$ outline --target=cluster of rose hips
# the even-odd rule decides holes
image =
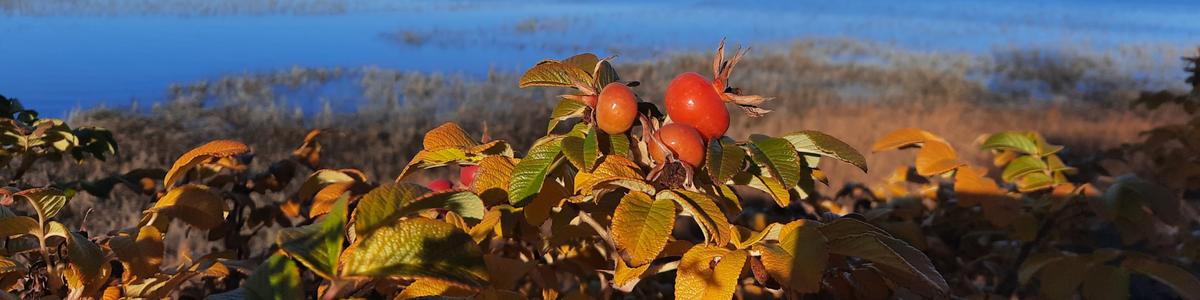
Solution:
[[[635,119],[641,118],[647,151],[659,167],[668,162],[670,156],[688,166],[688,172],[701,166],[706,156],[706,144],[722,137],[729,127],[729,113],[726,107],[727,102],[738,105],[748,115],[756,118],[770,111],[757,106],[771,98],[754,95],[741,95],[739,90],[728,86],[729,77],[733,68],[746,52],[738,50],[728,62],[724,58],[724,41],[717,50],[712,68],[714,80],[710,81],[693,71],[680,74],[669,83],[664,100],[668,122],[660,127],[649,124],[652,120],[638,113],[638,98],[628,85],[614,82],[606,85],[596,97],[584,97],[584,102],[593,108],[597,127],[610,135],[623,134],[631,128]]]
[[[667,161],[667,151],[673,157],[693,168],[700,166],[704,159],[707,141],[723,136],[729,125],[729,116],[724,102],[714,86],[697,73],[689,72],[678,75],[669,85],[665,97],[666,109],[670,122],[657,129],[647,140],[647,149],[654,162],[662,163]],[[637,97],[631,88],[623,83],[609,83],[602,89],[594,106],[596,126],[606,133],[614,135],[623,134],[631,128],[638,115]]]

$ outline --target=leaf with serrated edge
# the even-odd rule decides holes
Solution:
[[[589,126],[587,133],[584,138],[582,148],[582,155],[581,160],[583,168],[580,170],[588,172],[593,170],[600,155],[599,142],[599,137],[602,133],[593,126]]]
[[[512,177],[509,182],[509,203],[516,207],[521,207],[527,204],[540,189],[550,168],[562,151],[562,136],[551,136],[538,141],[529,151],[525,157],[515,165]]]
[[[410,201],[419,197],[430,191],[424,187],[409,183],[401,183],[397,184],[384,184],[370,191],[360,199],[353,213],[355,235],[361,237],[380,227],[389,226],[390,222],[401,217],[400,209]]]
[[[172,187],[173,183],[189,171],[194,166],[210,158],[216,158],[227,157],[244,153],[249,152],[249,147],[242,143],[236,141],[226,140],[214,140],[191,150],[180,156],[175,162],[172,167],[165,175],[163,185],[168,188]]]
[[[479,164],[479,170],[476,176],[475,181],[471,183],[470,189],[475,193],[486,203],[492,204],[497,203],[507,202],[509,179],[512,175],[516,162],[513,158],[501,156],[488,156],[481,160]]]
[[[856,226],[860,230],[848,231],[842,230],[835,234],[822,230],[828,241],[828,248],[830,253],[840,255],[858,257],[872,262],[891,280],[909,288],[913,292],[929,297],[945,297],[949,291],[948,284],[933,266],[931,261],[923,253],[904,242],[890,236],[873,226]],[[834,222],[862,222],[858,221],[842,221],[848,219],[842,218]]]
[[[591,82],[591,76],[589,73],[595,66],[589,67],[586,71],[571,64],[551,61],[537,64],[524,73],[518,84],[520,88],[535,86],[564,87],[573,87],[575,82]]]
[[[471,236],[444,222],[423,218],[410,218],[380,228],[365,236],[360,237],[344,251],[340,261],[342,275],[352,277],[373,277],[398,276],[420,278],[435,278],[453,281],[473,286],[482,286],[487,280],[487,273],[482,257],[482,253],[473,241]]]
[[[337,261],[342,249],[347,215],[347,197],[340,197],[332,206],[329,212],[321,219],[313,224],[299,227],[287,228],[281,231],[277,237],[276,244],[286,253],[300,262],[318,275],[330,280],[335,280]]]
[[[666,198],[674,201],[682,207],[684,212],[691,214],[699,226],[707,241],[711,241],[717,246],[723,246],[727,244],[731,238],[732,234],[732,228],[727,218],[712,199],[708,195],[682,190],[669,190],[660,192],[656,195],[656,199],[662,199]]]
[[[206,186],[194,184],[188,184],[169,191],[161,198],[147,211],[172,218],[182,220],[190,225],[200,229],[207,230],[220,226],[224,221],[225,202],[222,197]],[[167,228],[159,228],[159,230],[165,232]]]
[[[619,251],[626,255],[627,259],[626,263],[630,266],[641,266],[647,264],[658,256],[665,245],[673,229],[676,211],[674,202],[667,199],[651,199],[649,195],[639,192],[629,192],[622,198],[613,215],[611,230],[613,239]]]
[[[752,157],[759,164],[765,167],[770,173],[773,179],[778,181],[782,186],[789,189],[797,185],[800,179],[801,173],[801,163],[799,155],[793,146],[786,139],[761,136],[755,136],[751,146]]]
[[[745,150],[737,146],[735,141],[727,137],[721,137],[720,139],[716,139],[709,143],[705,161],[706,168],[710,177],[714,183],[722,184],[732,179],[741,170],[746,154]]]
[[[479,221],[483,216],[486,209],[481,199],[473,193],[467,191],[455,190],[430,193],[416,199],[406,202],[399,212],[399,216],[406,216],[414,214],[427,209],[443,209],[455,212],[464,219],[472,221]]]
[[[399,300],[406,299],[412,299],[431,296],[454,297],[467,298],[477,293],[466,286],[459,285],[453,282],[440,280],[431,278],[421,278],[411,283],[398,295],[394,298]]]
[[[817,131],[806,130],[789,134],[782,137],[792,143],[796,150],[800,152],[816,154],[831,157],[851,164],[859,168],[864,172],[867,172],[867,166],[866,161],[862,154],[852,147],[844,142],[830,135]]]
[[[680,299],[719,299],[724,300],[731,299],[737,286],[737,280],[746,261],[747,257],[746,252],[742,250],[730,250],[715,246],[699,245],[686,252],[678,264],[678,272],[675,283],[675,298]]]
[[[572,99],[564,98],[556,105],[551,114],[551,120],[550,120],[547,128],[547,132],[551,132],[557,126],[560,121],[575,117],[581,117],[587,106],[585,103]]]

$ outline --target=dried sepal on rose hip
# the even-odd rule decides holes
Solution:
[[[729,86],[729,78],[736,64],[749,52],[750,48],[743,49],[739,47],[728,61],[724,60],[725,52],[725,41],[723,38],[718,48],[715,53],[712,69],[714,75],[714,79],[712,84],[714,88],[720,95],[723,101],[732,103],[738,105],[746,115],[753,117],[760,117],[771,111],[760,107],[761,104],[775,98],[756,95],[742,95],[740,89]]]

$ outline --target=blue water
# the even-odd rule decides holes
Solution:
[[[169,84],[219,78],[223,75],[277,71],[293,67],[376,66],[405,70],[482,75],[491,70],[519,70],[545,57],[559,57],[583,51],[619,56],[623,60],[647,59],[676,52],[710,50],[720,38],[761,47],[776,47],[801,38],[855,38],[920,51],[982,53],[999,47],[1061,45],[1102,49],[1134,44],[1182,46],[1200,44],[1200,3],[1193,0],[1142,1],[950,0],[902,1],[784,1],[735,3],[694,1],[642,2],[586,1],[558,2],[518,1],[465,2],[451,5],[404,1],[402,5],[369,5],[380,1],[361,1],[353,10],[325,13],[190,14],[186,13],[89,13],[31,14],[21,11],[0,11],[0,94],[16,98],[50,116],[63,116],[71,109],[98,105],[123,106],[134,100],[145,103],[163,98]]]

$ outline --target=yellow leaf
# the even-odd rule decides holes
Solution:
[[[70,198],[61,191],[55,188],[49,187],[45,188],[38,188],[25,190],[14,194],[14,198],[24,198],[32,205],[38,214],[42,223],[56,215]]]
[[[643,176],[640,172],[640,168],[635,163],[624,157],[616,155],[603,156],[603,159],[595,169],[591,172],[582,172],[577,173],[574,180],[575,184],[575,193],[583,195],[591,195],[596,186],[602,182],[617,179],[631,179],[640,182]]]
[[[427,132],[423,140],[423,146],[425,150],[437,150],[450,147],[471,147],[479,145],[477,141],[469,136],[460,126],[454,123],[445,123]]]
[[[709,195],[683,190],[669,190],[660,192],[656,195],[656,199],[670,199],[680,204],[684,211],[692,216],[700,226],[701,231],[705,236],[707,241],[713,242],[717,246],[723,246],[728,243],[732,236],[731,227],[725,214],[721,211]]]
[[[758,244],[753,247],[762,253],[761,260],[769,275],[782,285],[802,293],[815,293],[820,290],[821,282],[828,260],[828,252],[825,238],[815,223],[798,220],[784,226],[780,233],[779,244]]]
[[[488,156],[479,161],[479,170],[475,179],[471,184],[470,190],[477,194],[483,200],[485,204],[491,205],[501,203],[507,203],[508,195],[507,191],[509,183],[516,161],[514,158],[502,156]]]
[[[633,266],[641,266],[649,263],[656,258],[666,244],[674,226],[676,212],[675,205],[671,200],[663,198],[651,199],[649,195],[640,192],[630,191],[620,201],[614,213],[611,226],[612,237],[626,264]]]
[[[889,151],[930,141],[945,142],[942,138],[920,129],[914,128],[902,128],[892,132],[879,139],[872,147],[873,152]]]
[[[645,264],[638,267],[629,267],[623,262],[619,261],[615,264],[617,265],[614,271],[614,276],[612,284],[615,288],[626,290],[631,290],[633,286],[629,286],[631,283],[636,284],[638,281],[649,268],[652,264]]]
[[[114,237],[109,240],[108,245],[122,262],[135,279],[147,278],[159,273],[165,251],[162,234],[155,226],[142,226],[134,236],[123,234]]]
[[[489,234],[495,231],[495,227],[499,224],[502,213],[500,210],[501,206],[494,206],[486,212],[480,222],[472,227],[469,232],[475,242],[478,243],[486,239]]]
[[[356,182],[339,182],[337,183],[329,184],[323,188],[313,197],[313,201],[309,211],[309,217],[314,219],[321,215],[328,213],[333,205],[344,193],[349,192]]]
[[[185,153],[176,160],[171,169],[167,172],[163,183],[165,187],[171,188],[174,182],[193,167],[198,164],[208,159],[226,157],[244,153],[249,151],[249,147],[242,143],[236,141],[226,140],[215,140],[195,148]]]
[[[917,154],[915,165],[916,164],[917,173],[923,176],[932,176],[951,171],[966,164],[959,160],[956,153],[950,145],[944,142],[932,141],[926,141]]]
[[[713,299],[726,300],[732,298],[740,275],[747,258],[746,252],[741,250],[730,250],[720,247],[702,245],[694,247],[683,256],[679,263],[675,286],[675,298],[680,299]]]
[[[0,219],[0,237],[10,237],[18,235],[31,234],[36,230],[40,229],[38,221],[32,218],[24,216],[11,216],[6,218]]]
[[[733,235],[732,241],[735,247],[739,249],[745,249],[756,243],[773,236],[777,238],[780,233],[781,225],[778,223],[771,223],[762,230],[760,231],[754,231],[748,228],[736,225],[735,225],[732,231]]]
[[[168,191],[149,211],[159,215],[181,220],[197,228],[207,230],[220,226],[224,221],[225,202],[221,196],[206,186],[194,184],[189,184]],[[167,228],[157,228],[164,233]]]
[[[431,278],[421,278],[408,285],[393,299],[400,300],[431,296],[456,297],[469,297],[477,293],[465,286],[449,281],[440,280]]]

